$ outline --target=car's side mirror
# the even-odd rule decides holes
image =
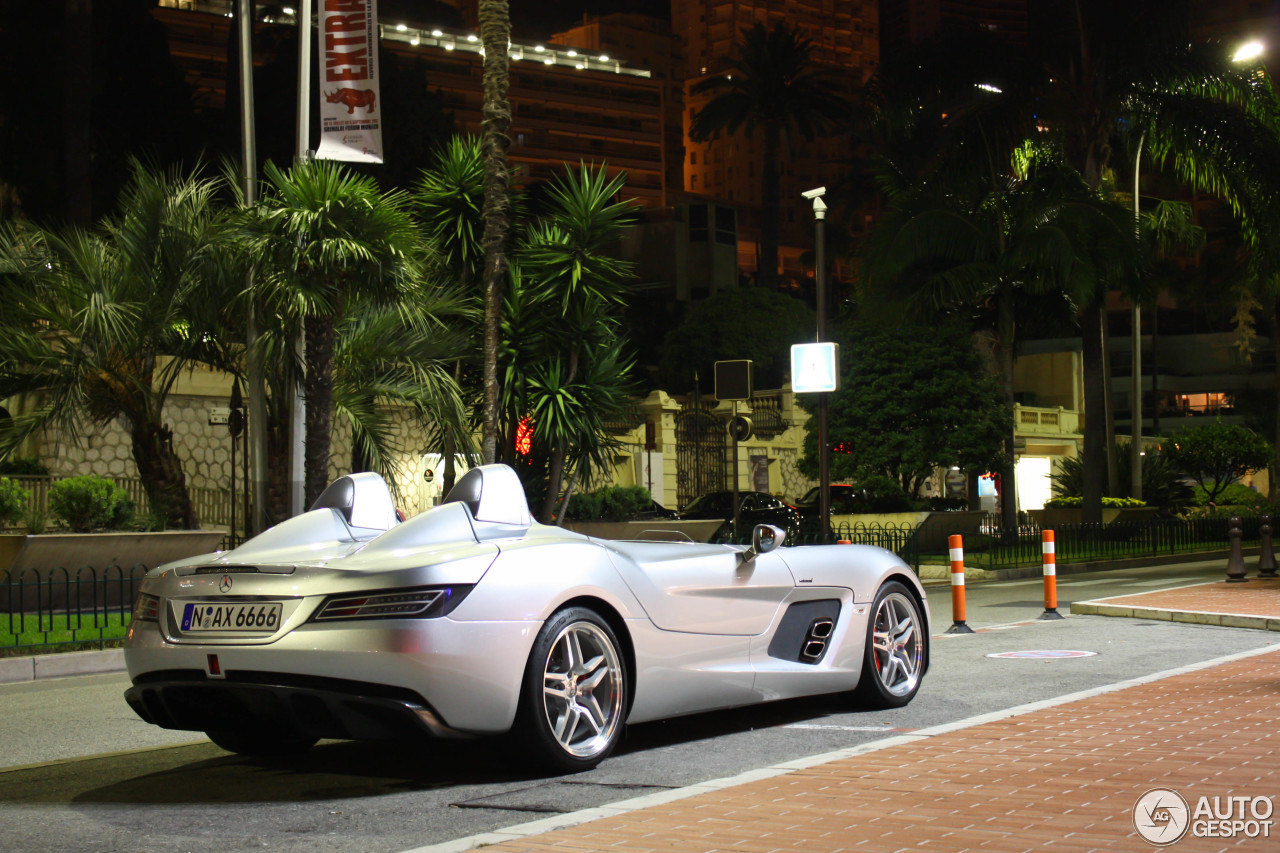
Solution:
[[[753,529],[751,547],[745,551],[741,552],[741,562],[745,563],[754,560],[757,555],[769,553],[779,547],[785,539],[786,534],[784,530],[773,525],[765,524],[758,524]]]

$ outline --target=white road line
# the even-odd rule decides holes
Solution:
[[[1195,582],[1202,582],[1207,580],[1201,577],[1180,577],[1176,578],[1164,578],[1155,580],[1137,581],[1128,585],[1138,587],[1155,587],[1164,585],[1181,584],[1189,584]]]
[[[522,839],[606,817],[610,817],[774,777],[798,770],[877,751],[968,728],[1057,706],[1267,653],[1275,653],[1277,648],[1269,646],[1232,654],[1206,661],[998,711],[978,715],[954,722],[881,739],[853,747],[801,758],[732,776],[641,796],[594,808],[549,817],[490,832],[408,850],[402,853],[459,853],[479,847]]]

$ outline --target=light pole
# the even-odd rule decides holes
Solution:
[[[812,201],[815,224],[815,292],[817,327],[816,343],[824,343],[826,335],[826,304],[827,300],[825,277],[825,215],[827,207],[823,199],[826,188],[820,187],[801,194]],[[819,529],[820,541],[827,541],[830,512],[830,487],[828,421],[828,394],[824,392],[819,394],[818,423],[819,513]]]

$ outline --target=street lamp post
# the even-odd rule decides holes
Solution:
[[[815,293],[817,326],[816,343],[824,343],[826,335],[826,316],[827,300],[825,276],[825,215],[827,207],[823,199],[826,188],[820,187],[801,194],[812,200],[815,223]],[[820,542],[827,540],[830,512],[830,488],[828,422],[828,394],[824,392],[819,394],[818,421],[819,521]]]

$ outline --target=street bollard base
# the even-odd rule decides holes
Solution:
[[[1060,613],[1056,609],[1047,609],[1037,618],[1040,620],[1053,620],[1064,619],[1065,617]]]
[[[1226,581],[1227,582],[1231,583],[1246,582],[1248,578],[1242,577],[1228,577]]]
[[[968,626],[965,622],[957,621],[949,628],[944,632],[950,634],[969,634],[974,633],[973,629]]]

